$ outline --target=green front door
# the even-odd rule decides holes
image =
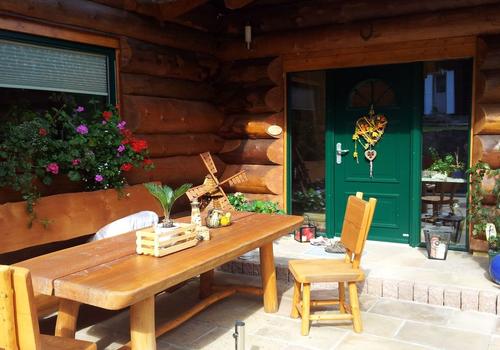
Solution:
[[[412,215],[411,195],[412,181],[417,181],[412,163],[412,128],[419,124],[414,123],[420,109],[417,89],[417,63],[334,70],[329,72],[327,94],[328,107],[327,152],[329,160],[327,186],[329,213],[329,231],[340,235],[347,197],[359,191],[364,193],[365,198],[375,197],[378,201],[369,239],[394,242],[408,243],[411,229]],[[353,157],[354,143],[352,138],[357,120],[361,117],[368,115],[371,104],[376,114],[384,114],[388,121],[384,134],[374,148],[377,154],[373,162],[373,177],[370,177],[370,163],[365,157],[363,147],[358,143],[359,162]],[[337,147],[348,152],[337,158]]]

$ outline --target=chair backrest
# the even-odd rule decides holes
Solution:
[[[346,249],[346,261],[352,263],[354,267],[358,267],[360,263],[361,257],[364,247],[372,222],[375,208],[377,202],[375,198],[371,198],[367,201],[362,200],[362,193],[358,192],[356,196],[349,196],[347,203],[343,224],[341,236],[341,241]]]
[[[7,350],[37,350],[41,348],[38,320],[34,303],[34,296],[29,269],[0,265],[0,348]]]

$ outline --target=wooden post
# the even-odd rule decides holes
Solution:
[[[302,319],[301,330],[301,335],[306,336],[309,334],[310,320],[309,318],[310,314],[310,295],[311,287],[310,283],[305,283],[303,284],[302,305],[302,311],[301,315]]]
[[[146,299],[135,304],[130,307],[131,344],[132,350],[156,350],[155,321],[155,308],[154,295]]]
[[[212,287],[214,275],[214,270],[212,269],[200,275],[200,286],[199,295],[200,299],[203,299],[207,297],[212,294]]]
[[[339,301],[339,309],[341,313],[346,313],[345,306],[345,284],[344,282],[340,282],[338,283]]]
[[[298,318],[299,314],[297,307],[298,303],[299,304],[301,297],[300,299],[301,287],[301,283],[295,280],[294,283],[294,291],[292,303],[291,318]]]
[[[353,327],[355,332],[357,333],[361,333],[363,328],[362,329],[362,324],[360,311],[359,306],[357,290],[357,287],[355,282],[349,282],[348,284],[350,304],[352,314],[353,318]]]
[[[263,296],[264,308],[265,312],[270,313],[277,312],[278,308],[276,275],[273,252],[273,243],[271,242],[260,247],[260,254],[261,272],[263,289],[264,293]]]
[[[14,309],[14,293],[12,283],[12,272],[9,266],[0,266],[0,343],[0,348],[11,349],[18,349],[16,335],[16,323]]]
[[[78,302],[66,299],[61,299],[59,304],[59,308],[55,330],[55,335],[57,336],[69,338],[74,338],[75,336],[76,327],[80,304]]]

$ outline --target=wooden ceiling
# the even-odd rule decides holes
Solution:
[[[479,6],[498,2],[498,0],[428,0],[410,1],[388,0],[243,0],[91,0],[113,7],[119,8],[153,18],[162,22],[172,22],[211,33],[232,36],[241,36],[245,23],[251,23],[254,34],[297,29],[330,24],[351,22],[421,13],[438,11],[456,8]]]

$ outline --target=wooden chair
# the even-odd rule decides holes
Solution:
[[[301,335],[309,335],[310,321],[333,320],[352,320],[354,331],[358,333],[362,332],[362,324],[359,306],[356,282],[364,281],[364,273],[360,268],[360,261],[365,242],[370,228],[377,200],[371,197],[368,202],[362,200],[362,192],[355,196],[349,196],[341,234],[341,241],[346,249],[346,255],[344,260],[321,259],[315,260],[295,260],[289,261],[289,269],[295,279],[291,318],[302,317]],[[338,282],[339,292],[339,298],[332,300],[310,300],[311,283],[318,282]],[[310,307],[338,305],[340,313],[320,314],[311,314]],[[349,305],[346,304],[345,295],[345,286],[346,282],[348,286],[349,298]]]
[[[42,349],[55,350],[59,349],[64,350],[74,349],[79,350],[95,350],[97,346],[93,343],[72,339],[40,334],[36,308],[34,302],[34,297],[30,272],[23,268],[0,265],[0,349],[11,350],[37,350]]]
[[[460,184],[459,183],[445,182],[437,182],[429,185],[429,184],[424,182],[423,184],[421,202],[422,200],[422,212],[425,213],[427,212],[427,205],[431,203],[433,212],[432,216],[435,220],[441,213],[443,205],[448,205],[451,213],[453,212],[454,196],[457,189]]]

